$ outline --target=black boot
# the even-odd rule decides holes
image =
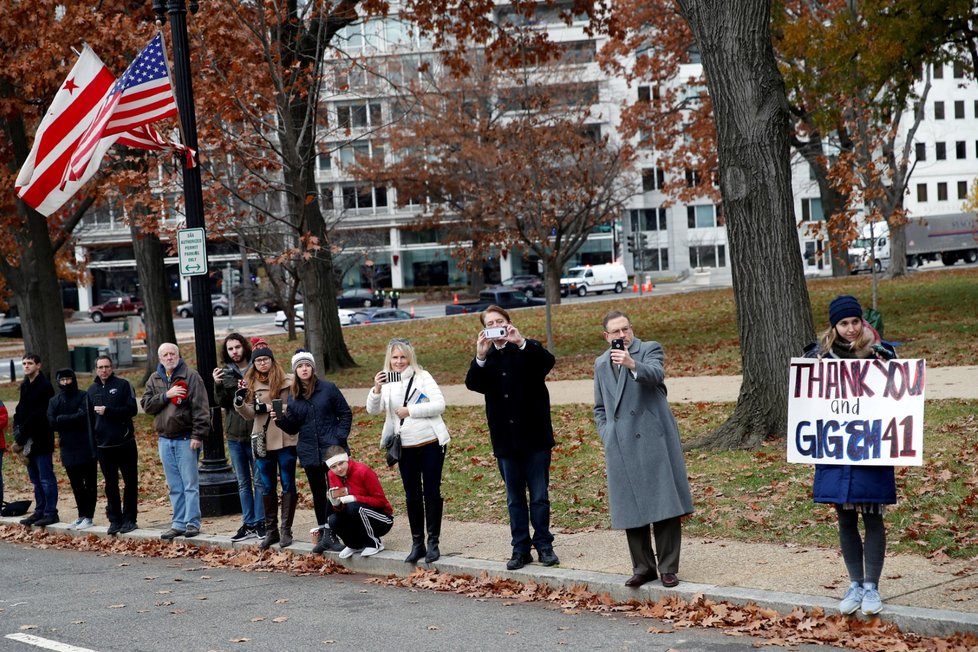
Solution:
[[[278,498],[276,494],[263,495],[262,498],[265,515],[264,521],[265,525],[265,535],[259,545],[260,550],[266,550],[272,545],[279,542],[278,520],[277,516],[278,506]]]
[[[297,494],[293,492],[282,494],[281,505],[281,527],[279,531],[280,544],[280,548],[285,548],[289,546],[294,542],[292,528],[295,513],[297,505]]]
[[[428,542],[427,553],[424,560],[428,563],[436,562],[440,557],[439,543],[443,506],[443,499],[439,498],[431,501],[425,501],[425,509],[427,520]]]
[[[343,550],[345,546],[341,543],[328,525],[320,528],[319,540],[312,550],[312,554],[322,554],[326,551],[338,552]]]
[[[412,547],[404,562],[413,564],[424,558],[427,552],[424,543],[424,502],[420,499],[415,499],[407,502],[407,512],[410,528],[412,535]]]

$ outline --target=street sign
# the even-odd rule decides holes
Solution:
[[[193,276],[206,275],[208,271],[205,230],[204,228],[187,228],[178,231],[179,268],[181,276]]]

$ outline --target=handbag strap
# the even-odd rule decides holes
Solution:
[[[406,407],[408,402],[412,387],[415,376],[412,376],[409,380],[408,385],[405,391],[402,407]],[[400,426],[403,426],[404,418],[400,418]]]

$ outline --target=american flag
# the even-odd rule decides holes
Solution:
[[[132,138],[122,137],[123,143],[147,149],[162,149],[165,143],[152,128],[142,129],[151,123],[177,115],[177,109],[168,71],[162,36],[159,32],[133,61],[103,99],[97,115],[80,140],[71,158],[66,174],[66,181],[75,181],[81,177],[100,140],[113,135],[129,132]],[[143,145],[138,144],[144,137],[148,142]]]

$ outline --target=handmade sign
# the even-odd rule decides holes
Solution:
[[[920,466],[923,461],[923,421],[925,390],[925,360],[826,359],[792,358],[790,365],[787,442],[787,459],[788,463],[869,465],[878,466]]]

